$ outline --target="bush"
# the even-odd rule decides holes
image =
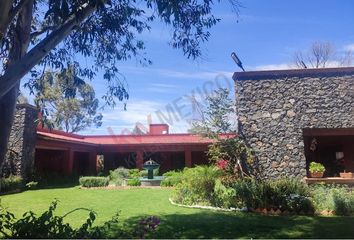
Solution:
[[[198,204],[201,205],[215,205],[214,192],[215,185],[217,180],[221,175],[221,171],[213,166],[198,166],[194,168],[185,168],[183,172],[182,179],[181,183],[177,184],[176,188],[173,195],[173,198],[175,202],[183,204],[192,205]]]
[[[217,179],[215,184],[214,191],[214,202],[215,206],[220,207],[226,208],[235,207],[241,207],[236,200],[235,195],[236,197],[236,192],[233,188],[227,187],[222,184],[221,180]]]
[[[123,180],[130,177],[129,171],[130,170],[122,167],[120,167],[116,169],[112,171],[112,170],[110,171],[109,178],[116,186],[121,186],[123,184]]]
[[[131,169],[127,170],[129,171],[129,178],[138,178],[142,175],[140,175],[140,170],[138,169]]]
[[[101,187],[108,186],[109,182],[109,178],[103,177],[95,177],[90,176],[86,177],[81,177],[79,180],[80,184],[84,187],[89,187],[87,188],[94,187]]]
[[[318,184],[310,187],[313,191],[312,200],[315,206],[316,211],[320,213],[325,210],[329,211],[333,211],[337,215],[354,215],[354,192],[351,190],[343,186],[342,186]]]
[[[316,212],[321,212],[325,210],[335,211],[334,210],[334,204],[332,194],[332,189],[336,187],[323,184],[314,184],[316,185],[311,185],[310,187],[312,194],[311,198],[313,203],[315,207]]]
[[[237,137],[232,137],[234,138],[219,139],[213,143],[208,146],[207,154],[211,162],[215,164],[219,168],[224,171],[225,174],[229,176],[236,177],[243,176],[244,174],[249,175],[251,174],[252,170],[251,166],[253,162],[253,154],[251,150],[247,145],[241,138]],[[240,166],[243,168],[241,172]]]
[[[110,180],[114,180],[119,179],[129,178],[130,174],[129,173],[129,169],[123,168],[124,167],[120,167],[114,170],[111,170],[109,176]]]
[[[133,179],[128,179],[127,181],[127,185],[130,186],[140,186],[141,184],[140,180],[138,179],[140,178],[131,178]]]
[[[22,178],[18,176],[14,176],[10,175],[9,177],[5,178],[1,178],[0,181],[0,192],[8,192],[12,191],[19,190],[23,187],[23,180]]]
[[[260,181],[253,179],[239,179],[234,183],[234,187],[236,194],[236,202],[250,208],[274,208],[278,209],[298,212],[302,211],[307,212],[313,212],[313,206],[309,198],[310,194],[310,191],[308,187],[297,179],[286,179],[268,180]]]
[[[161,186],[169,187],[173,187],[182,182],[182,180],[183,172],[177,171],[170,171],[163,174],[164,178],[161,182]]]

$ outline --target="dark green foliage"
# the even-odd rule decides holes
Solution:
[[[61,174],[54,172],[49,172],[41,173],[35,172],[34,176],[32,178],[33,181],[38,182],[38,187],[40,188],[44,188],[60,186],[74,186],[79,184],[79,176],[75,175],[76,174],[67,175]]]
[[[80,177],[79,181],[82,186],[85,187],[89,187],[87,188],[94,187],[103,187],[108,186],[109,182],[109,178],[103,177],[97,177],[90,176],[86,177]]]
[[[99,102],[95,96],[95,92],[91,85],[87,83],[82,79],[78,77],[77,65],[70,65],[58,72],[47,71],[38,79],[37,79],[35,84],[37,91],[36,96],[34,100],[37,106],[42,112],[42,124],[51,128],[55,128],[61,130],[72,133],[78,132],[87,128],[93,125],[97,127],[101,126],[102,122],[102,114],[97,113]]]
[[[188,0],[176,1],[151,0],[145,1],[120,1],[116,0],[104,1],[88,1],[91,6],[98,7],[91,16],[78,21],[82,21],[62,43],[50,51],[48,55],[41,60],[40,65],[49,67],[53,69],[62,69],[68,64],[74,63],[79,65],[79,74],[85,78],[92,79],[101,73],[98,78],[106,80],[107,91],[103,97],[107,104],[114,106],[117,100],[122,101],[129,98],[127,86],[118,69],[119,62],[135,59],[142,64],[152,64],[145,54],[145,43],[138,37],[145,31],[149,31],[154,21],[165,23],[172,30],[169,43],[173,48],[181,49],[184,55],[193,59],[201,56],[202,43],[207,41],[211,35],[209,31],[219,20],[212,13],[213,5],[219,1],[208,0],[202,1],[192,1]],[[33,46],[42,43],[46,36],[62,26],[69,18],[76,17],[80,18],[85,1],[60,0],[62,1],[52,1],[56,4],[51,4],[44,1],[39,2],[34,11],[31,38]],[[1,45],[3,54],[8,53],[11,42],[14,24],[10,24],[9,35]],[[42,67],[31,71],[33,78],[41,77]],[[75,61],[80,57],[93,60],[81,64]],[[237,9],[239,3],[235,0],[230,0],[232,6]],[[27,86],[35,88],[32,81]]]
[[[274,208],[278,209],[298,212],[301,210],[309,212],[313,212],[314,209],[310,200],[310,191],[308,187],[297,179],[283,179],[265,180],[261,181],[250,178],[236,180],[233,185],[236,192],[237,201],[242,205],[252,208]]]
[[[173,187],[182,182],[182,178],[183,172],[179,171],[170,171],[163,174],[164,178],[161,182],[161,186],[169,187]]]
[[[0,181],[0,192],[8,192],[22,189],[23,187],[23,180],[21,177],[17,176],[10,175],[9,177],[5,178],[1,178]]]
[[[0,204],[0,236],[1,238],[46,239],[95,239],[111,237],[112,238],[141,238],[155,230],[160,223],[160,220],[155,217],[143,218],[136,224],[132,226],[124,225],[118,225],[118,214],[115,214],[111,219],[100,226],[92,226],[96,218],[96,213],[91,210],[83,208],[77,208],[62,216],[57,216],[53,214],[57,206],[57,201],[53,201],[47,211],[38,216],[31,211],[24,213],[22,219],[16,219],[14,215],[5,209]],[[89,215],[85,222],[78,228],[74,228],[68,223],[64,222],[66,216],[78,210],[84,211],[88,211]],[[114,236],[110,236],[109,233],[114,229]]]
[[[140,178],[131,178],[133,179],[128,179],[127,181],[127,185],[130,186],[140,186],[141,184],[140,180],[138,179]]]

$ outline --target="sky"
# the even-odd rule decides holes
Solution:
[[[107,108],[99,111],[103,114],[103,125],[99,128],[92,127],[79,133],[92,135],[111,134],[128,134],[133,128],[137,122],[146,127],[151,123],[166,123],[170,125],[170,133],[183,133],[189,129],[191,120],[198,118],[198,106],[203,105],[203,98],[219,87],[227,87],[232,93],[234,89],[232,77],[233,72],[240,71],[231,58],[230,53],[236,52],[243,64],[246,71],[254,70],[291,69],[294,52],[307,49],[316,41],[331,42],[339,54],[354,48],[354,0],[299,0],[293,1],[287,0],[240,0],[242,6],[238,15],[233,12],[228,1],[222,0],[220,4],[215,4],[214,14],[222,20],[211,29],[211,36],[208,42],[202,45],[203,55],[201,59],[190,60],[185,57],[180,50],[172,49],[168,44],[171,31],[169,27],[163,24],[154,24],[151,32],[142,34],[141,39],[145,41],[147,55],[153,62],[151,66],[144,67],[134,62],[121,62],[118,67],[125,78],[130,97],[127,103],[125,112],[122,103],[113,109]],[[91,83],[94,87],[99,98],[105,91],[104,81],[95,78]]]

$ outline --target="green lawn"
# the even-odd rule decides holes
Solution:
[[[91,208],[98,213],[96,224],[100,224],[109,219],[116,211],[120,211],[121,219],[127,221],[136,221],[142,216],[154,215],[159,217],[162,222],[157,233],[157,238],[354,238],[354,217],[316,217],[294,216],[285,217],[273,216],[264,216],[246,213],[229,213],[183,208],[171,205],[167,199],[172,189],[147,189],[105,190],[87,190],[76,188],[63,188],[28,191],[16,194],[0,196],[1,204],[19,216],[27,210],[31,210],[38,213],[48,208],[50,202],[55,198],[60,201],[56,212],[61,215],[75,208],[82,207]],[[77,212],[67,217],[67,221],[77,226],[85,220],[88,212]]]

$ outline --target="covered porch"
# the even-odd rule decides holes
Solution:
[[[349,179],[340,177],[340,174],[346,172],[350,172],[354,173],[354,128],[320,129],[313,128],[313,129],[303,129],[305,152],[308,177],[306,180],[309,184],[318,181],[329,183],[341,183],[354,184],[354,178],[349,178]],[[317,162],[323,164],[325,168],[324,178],[309,178],[309,162]]]
[[[119,146],[115,145],[109,146],[101,146],[99,152],[103,159],[104,170],[107,172],[120,167],[142,169],[145,162],[151,159],[160,164],[160,175],[171,170],[179,170],[185,167],[192,167],[196,165],[208,164],[208,160],[206,154],[207,147],[205,144],[199,145],[173,145],[169,144],[151,145],[147,145],[139,144],[141,145]]]

